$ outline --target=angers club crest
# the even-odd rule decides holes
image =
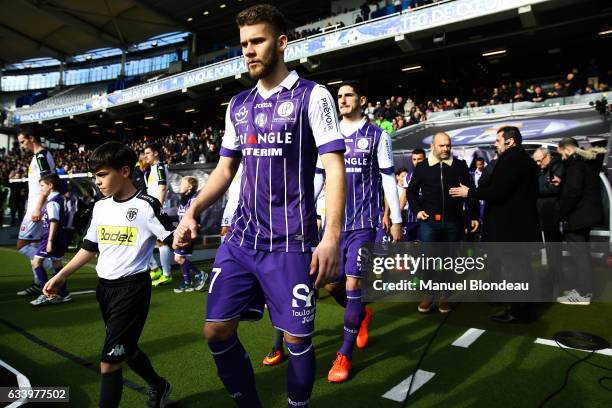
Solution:
[[[138,211],[138,209],[136,208],[129,208],[126,214],[126,217],[129,222],[134,221],[137,215]]]

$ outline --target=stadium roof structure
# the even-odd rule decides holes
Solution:
[[[92,50],[110,48],[128,49],[131,45],[142,42],[160,34],[175,32],[196,32],[208,39],[223,39],[226,32],[235,35],[234,15],[242,9],[257,2],[250,0],[239,1],[211,0],[87,0],[0,0],[0,65],[6,65],[39,58],[52,58],[63,60]],[[306,6],[303,2],[294,0],[277,2],[284,10],[288,10],[287,17],[307,18],[321,12],[321,8],[329,9],[329,2],[315,0]]]

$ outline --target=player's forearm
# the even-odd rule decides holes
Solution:
[[[391,219],[392,223],[397,224],[402,222],[401,213],[401,202],[398,196],[397,191],[395,180],[393,174],[381,174],[383,191],[384,191],[385,201],[390,211]],[[402,198],[405,206],[405,191],[403,191]]]
[[[67,278],[84,265],[88,262],[94,257],[96,253],[84,249],[80,249],[77,253],[62,269],[59,273],[65,278]]]
[[[344,219],[345,199],[346,182],[343,155],[340,153],[329,153],[322,156],[326,174],[326,193],[325,197],[326,215],[326,220],[325,231],[323,239],[330,239],[339,240],[340,233],[342,228],[342,220]]]
[[[58,222],[56,221],[50,221],[49,232],[48,240],[49,242],[53,240],[55,236],[57,229]]]
[[[196,218],[200,213],[213,204],[226,192],[230,185],[240,163],[237,159],[222,157],[214,171],[210,175],[205,185],[202,189],[193,203],[187,211],[184,217]]]
[[[162,206],[165,201],[167,193],[167,186],[165,185],[160,185],[160,190],[159,199]]]
[[[36,203],[35,210],[37,212],[41,212],[45,202],[46,202],[47,197],[48,196],[41,193],[38,198]]]

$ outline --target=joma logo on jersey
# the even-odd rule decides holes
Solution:
[[[134,227],[120,226],[103,226],[98,226],[97,233],[98,231],[98,240],[99,244],[132,246],[136,245],[138,229]]]

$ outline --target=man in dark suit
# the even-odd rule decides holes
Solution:
[[[519,129],[513,126],[507,126],[498,129],[495,145],[498,155],[498,159],[489,181],[472,190],[464,185],[450,189],[450,195],[454,197],[464,197],[485,201],[482,242],[540,242],[540,235],[536,203],[538,196],[538,179],[539,169],[522,146],[522,137]],[[533,309],[531,303],[515,302],[510,309],[499,315],[493,316],[493,320],[503,323],[526,321],[533,317]],[[524,272],[530,269],[525,257],[507,257],[502,260],[504,266],[510,270]]]

